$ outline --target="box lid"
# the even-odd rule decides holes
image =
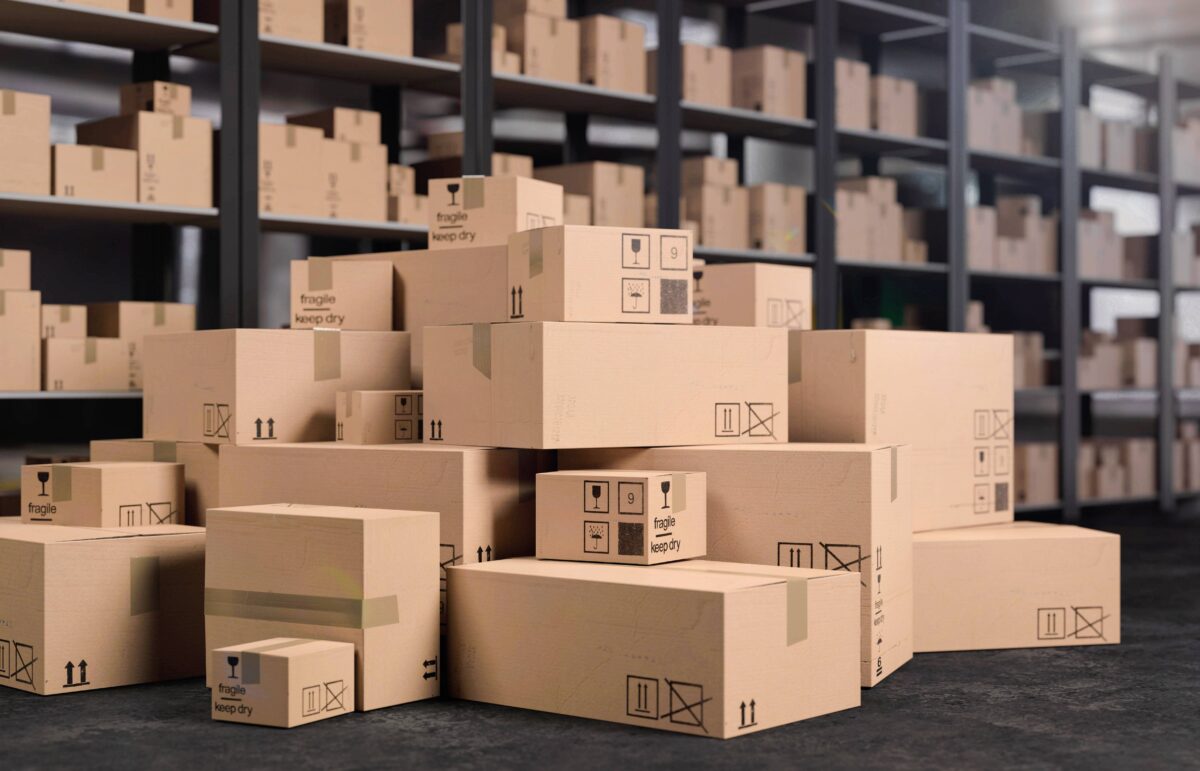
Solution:
[[[1025,521],[949,529],[925,531],[914,533],[914,544],[929,543],[958,543],[1038,540],[1055,540],[1101,538],[1119,538],[1116,534],[1077,526]]]
[[[212,650],[213,654],[232,653],[246,654],[253,653],[258,655],[279,658],[293,658],[332,650],[347,649],[353,650],[354,643],[323,640],[278,637],[253,642],[222,647]]]

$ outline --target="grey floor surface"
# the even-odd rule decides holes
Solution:
[[[627,765],[642,768],[790,767],[795,768],[1200,768],[1200,526],[1152,526],[1124,524],[1107,528],[1123,534],[1123,643],[1118,646],[920,655],[880,686],[864,693],[861,708],[725,742],[479,704],[440,700],[340,718],[289,731],[216,723],[209,719],[207,690],[197,680],[45,698],[0,688],[0,768],[276,768],[336,770],[352,768],[611,768]]]

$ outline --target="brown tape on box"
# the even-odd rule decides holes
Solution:
[[[535,229],[530,232],[529,247],[529,276],[532,278],[541,274],[543,270],[544,260],[544,231],[540,229]]]
[[[153,306],[153,325],[157,327],[165,325],[166,321],[166,307],[165,303],[157,302]]]
[[[686,482],[687,478],[686,474],[672,474],[671,478],[672,494],[672,513],[678,513],[687,509],[687,489]]]
[[[335,329],[318,328],[313,330],[314,357],[314,380],[319,381],[337,379],[341,378],[340,331]]]
[[[72,500],[73,475],[71,466],[67,465],[57,465],[52,468],[51,479],[51,498],[52,502],[62,502]]]
[[[788,334],[788,384],[800,383],[802,379],[801,346],[800,335],[794,334]]]
[[[177,443],[170,441],[156,441],[152,443],[152,456],[154,461],[159,462],[168,462],[172,463],[177,462]]]
[[[310,257],[307,261],[308,283],[308,291],[330,291],[333,287],[333,260]]]
[[[104,154],[104,148],[97,146],[93,146],[91,149],[91,169],[94,171],[103,171],[105,167]]]
[[[130,558],[130,616],[136,616],[158,611],[159,583],[159,558],[155,556],[144,556]]]
[[[84,341],[84,364],[94,364],[97,360],[97,342],[95,338],[86,338]]]
[[[464,176],[462,179],[463,193],[463,209],[470,209],[482,208],[485,204],[485,195],[484,190],[485,178],[481,176]]]
[[[13,115],[16,111],[16,92],[11,90],[0,90],[0,114],[7,115]]]
[[[893,445],[890,449],[891,479],[890,501],[896,501],[898,494],[898,452],[899,448]]]
[[[285,144],[287,148],[294,148],[296,143],[296,127],[292,124],[286,124],[285,133]]]
[[[751,570],[741,571],[709,570],[703,567],[703,560],[692,563],[677,563],[676,569],[716,574],[748,576],[782,582],[786,583],[787,601],[786,639],[789,646],[807,639],[807,609],[808,603],[807,578],[787,578],[776,574],[760,573]]]
[[[351,161],[356,163],[361,160],[362,150],[360,143],[351,143],[350,148]]]
[[[0,316],[5,315],[6,311],[6,297],[7,293],[4,291],[0,291]]]
[[[259,647],[251,646],[251,650],[241,650],[242,666],[242,683],[248,685],[258,685],[261,681],[261,654],[309,643],[312,640],[302,639],[292,639]]]
[[[474,368],[490,380],[491,374],[491,327],[486,323],[472,324],[472,359]]]
[[[365,629],[386,626],[399,623],[398,597],[394,595],[365,599],[326,597],[212,588],[205,588],[205,615],[357,629]]]
[[[172,121],[172,139],[182,139],[184,135],[184,127],[185,125],[183,116],[173,116]]]
[[[59,319],[60,323],[70,322],[71,314],[72,306],[68,305],[59,305]]]

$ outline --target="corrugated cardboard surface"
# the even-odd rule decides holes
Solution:
[[[428,187],[430,214],[429,248],[436,250],[506,245],[509,235],[521,230],[558,225],[563,221],[563,191],[560,185],[524,177],[507,176],[503,177],[460,177],[445,179],[430,179]]]
[[[183,524],[184,482],[183,465],[171,462],[89,462],[22,466],[21,472],[21,522],[82,527],[117,528]]]
[[[241,645],[228,646],[210,652],[209,668],[220,675],[212,691],[212,717],[216,720],[287,728],[318,721],[353,711],[355,702],[355,648],[348,643],[290,638],[272,638]]]
[[[695,271],[695,323],[709,325],[776,327],[795,329],[811,329],[813,313],[812,294],[812,269],[805,267],[777,265],[762,263],[707,264]]]
[[[93,440],[90,445],[90,457],[93,462],[116,461],[139,461],[178,462],[183,464],[184,484],[184,502],[183,509],[187,524],[204,527],[207,508],[218,506],[219,488],[218,446],[196,442],[157,441],[141,439]]]
[[[339,391],[336,396],[336,434],[335,441],[361,445],[371,445],[420,442],[423,437],[423,398],[421,390],[397,391]]]
[[[324,258],[310,258],[303,261],[298,260],[291,262],[291,328],[296,329],[327,328],[372,331],[388,331],[392,329],[393,289],[391,280],[392,266],[388,261],[337,262]]]
[[[0,360],[5,364],[0,370],[0,390],[36,391],[41,387],[42,369],[42,343],[40,331],[41,313],[41,295],[40,291],[0,290]]]

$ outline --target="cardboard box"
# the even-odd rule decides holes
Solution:
[[[874,202],[880,204],[895,204],[897,200],[897,192],[898,188],[896,179],[891,177],[875,176],[866,176],[862,177],[838,179],[838,190],[846,190],[866,194]]]
[[[916,531],[1011,521],[1013,517],[1012,472],[1013,423],[1013,344],[1010,336],[898,331],[848,330],[790,332],[790,440],[810,442],[879,442],[912,444],[914,459],[913,527]]]
[[[563,224],[568,225],[592,226],[591,210],[592,206],[591,197],[587,195],[564,193],[564,217]]]
[[[807,249],[806,209],[806,190],[801,187],[770,183],[749,187],[749,219],[751,246],[755,249],[788,254],[805,254]]]
[[[207,650],[278,636],[354,643],[356,654],[354,707],[364,711],[435,697],[440,691],[438,596],[438,515],[434,512],[284,504],[211,509],[208,519],[208,546],[205,559],[205,637]],[[223,675],[213,661],[207,672],[207,685],[214,688]]]
[[[389,194],[387,199],[388,203],[388,217],[389,221],[421,226],[427,226],[429,219],[429,213],[428,196],[422,195],[405,194],[397,196]]]
[[[431,180],[462,176],[463,159],[460,155],[421,161],[412,165],[416,175],[417,189],[423,193],[427,192]],[[489,177],[518,176],[530,178],[534,177],[532,156],[503,153],[492,153],[490,158],[491,170]]]
[[[184,524],[184,474],[182,464],[161,462],[90,462],[46,465],[28,465],[21,468],[21,522],[26,523],[53,524],[76,527],[117,528]]]
[[[534,14],[561,19],[566,18],[567,12],[567,0],[493,0],[493,14],[495,19],[502,21],[512,17],[528,14]]]
[[[996,232],[998,236],[1016,239],[1035,239],[1040,231],[1042,200],[1038,195],[1004,195],[996,197]]]
[[[418,390],[392,390],[388,391],[343,391],[336,394],[336,441],[364,445],[388,444],[406,442],[420,442],[423,437],[423,403],[422,392]]]
[[[8,668],[0,685],[45,696],[198,676],[204,667],[202,594],[206,531],[182,525],[124,529],[79,528],[60,526],[34,527],[20,523],[15,517],[0,519],[0,563],[5,566],[6,581],[0,582],[0,617],[4,617]]]
[[[77,143],[136,150],[138,154],[138,202],[189,207],[213,207],[213,133],[211,120],[152,112],[139,113],[78,124],[76,128]]]
[[[430,250],[457,249],[465,247],[506,246],[509,235],[518,231],[562,224],[563,212],[563,188],[558,184],[520,177],[468,177],[429,180],[429,201],[431,213],[429,241]]]
[[[536,449],[619,446],[781,442],[786,421],[785,395],[786,347],[783,330],[758,328],[539,322],[427,327],[424,368],[426,411],[435,429],[427,433],[426,441]]]
[[[56,337],[71,338],[82,338],[87,336],[87,307],[83,305],[41,305],[42,333],[43,339]]]
[[[993,141],[992,121],[994,117],[995,96],[986,90],[975,86],[969,86],[967,94],[967,118],[968,148],[982,150],[992,149]]]
[[[968,266],[971,270],[988,271],[996,271],[997,233],[997,211],[994,207],[976,206],[967,208],[967,248]]]
[[[581,59],[581,29],[578,21],[529,13],[505,19],[508,46],[510,51],[521,56],[523,74],[536,78],[573,83],[580,83]]]
[[[836,255],[838,260],[848,260],[869,261],[871,257],[871,246],[870,231],[872,227],[871,218],[872,212],[877,206],[867,194],[840,187],[835,194],[836,230]]]
[[[706,185],[690,188],[685,192],[686,218],[698,222],[700,226],[700,244],[706,247],[732,249],[750,249],[750,237],[749,190],[745,188]]]
[[[41,383],[41,294],[37,291],[0,290],[0,360],[5,364],[0,370],[0,391],[38,391]]]
[[[838,57],[835,64],[837,125],[844,129],[871,130],[871,108],[870,69],[867,63]]]
[[[190,87],[182,84],[157,80],[123,85],[119,92],[119,110],[121,115],[131,115],[141,112],[157,112],[184,117],[191,116],[192,91]]]
[[[307,126],[320,129],[326,138],[364,145],[380,145],[382,134],[382,121],[380,113],[374,111],[354,109],[343,107],[335,107],[304,114],[287,116],[287,124]]]
[[[706,502],[705,474],[701,472],[663,472],[630,470],[622,472],[600,469],[546,472],[537,475],[536,488],[537,558],[621,564],[652,565],[705,556],[706,544]]]
[[[324,142],[321,130],[317,128],[288,124],[259,123],[259,166],[258,183],[260,212],[305,217],[320,217],[326,214],[322,192],[328,182],[322,176],[322,167],[319,160]]]
[[[717,46],[707,46],[684,42],[681,46],[682,62],[682,101],[692,103],[720,107],[732,107],[732,51],[728,48]],[[646,51],[647,69],[647,86],[650,94],[657,94],[657,49]]]
[[[297,329],[328,328],[358,330],[390,331],[392,327],[392,265],[385,261],[370,261],[352,262],[310,257],[306,260],[291,261],[291,328]]]
[[[315,441],[333,439],[335,395],[337,391],[403,389],[409,387],[409,334],[401,332],[369,332],[326,330],[279,330],[235,329],[151,336],[145,340],[145,396],[143,406],[143,430],[146,439],[217,443]]]
[[[346,45],[353,49],[369,51],[400,57],[411,57],[413,53],[413,0],[325,0],[325,40],[330,43]]]
[[[126,387],[138,391],[143,385],[144,355],[144,339],[150,335],[195,331],[195,306],[190,304],[131,301],[121,301],[113,303],[95,303],[88,306],[88,335],[99,338],[120,338],[127,352]]]
[[[762,263],[707,264],[695,272],[694,324],[770,327],[783,327],[791,329],[812,329],[812,268]]]
[[[8,249],[0,248],[0,290],[16,290],[27,291],[31,289],[31,254],[28,250]]]
[[[1125,279],[1151,279],[1158,257],[1158,235],[1153,236],[1141,236],[1125,237],[1121,238],[1122,250],[1121,277]]]
[[[1039,388],[1047,385],[1045,374],[1046,367],[1044,337],[1041,332],[1014,332],[1014,387],[1019,388]]]
[[[561,185],[564,192],[590,196],[592,203],[592,223],[598,226],[629,227],[644,227],[644,170],[639,166],[606,162],[589,162],[556,166],[535,168],[534,175],[537,179]]]
[[[138,199],[137,153],[131,150],[79,145],[54,145],[52,149],[53,167],[53,195],[84,199],[136,203]]]
[[[561,452],[558,457],[561,468],[596,468],[670,470],[679,466],[707,474],[708,556],[713,559],[758,565],[848,571],[860,574],[860,606],[859,674],[862,687],[874,686],[912,658],[912,454],[908,447],[846,444],[789,444],[762,446],[588,450]]]
[[[997,236],[996,241],[995,271],[1010,273],[1029,273],[1031,259],[1030,242],[1026,240],[1001,236]]]
[[[318,43],[324,42],[324,0],[258,0],[259,34]],[[208,4],[215,6],[219,5],[218,0],[207,0]]]
[[[1105,170],[1121,173],[1132,173],[1136,170],[1135,155],[1135,125],[1117,121],[1101,120],[1102,136],[1103,166]]]
[[[1047,152],[1047,112],[1037,112],[1023,111],[1022,115],[1021,150],[1022,155],[1039,156],[1045,156]]]
[[[919,133],[918,112],[918,91],[916,82],[911,80],[880,75],[870,77],[870,95],[871,127],[878,131],[900,136],[917,137]]]
[[[322,184],[320,191],[325,216],[335,219],[387,221],[386,175],[387,171],[387,147],[381,144],[360,144],[325,138],[322,142],[319,155]]]
[[[88,337],[84,338],[64,338],[56,337],[42,341],[42,389],[49,391],[125,391],[132,390],[130,378],[131,368],[131,353],[125,341],[111,338]]]
[[[51,190],[51,161],[50,136],[51,98],[46,95],[0,89],[0,192],[34,195],[49,195]]]
[[[393,196],[416,195],[416,174],[413,167],[399,164],[389,164],[387,174],[387,193]]]
[[[1141,338],[1136,340],[1119,341],[1121,356],[1121,384],[1126,387],[1149,389],[1157,387],[1158,343],[1156,339]]]
[[[1088,278],[1106,278],[1120,280],[1122,273],[1122,243],[1115,230],[1115,221],[1113,213],[1108,211],[1094,211],[1085,209],[1080,211],[1077,229],[1079,262],[1078,269],[1080,276]]]
[[[807,58],[804,53],[770,45],[733,50],[732,58],[733,106],[787,118],[804,119],[807,113]]]
[[[1026,522],[1004,524],[917,533],[913,543],[914,577],[914,631],[917,652],[979,650],[1107,644],[1120,643],[1120,536],[1073,526]]]
[[[641,24],[606,15],[592,15],[580,19],[581,82],[603,89],[642,94],[646,92],[647,83],[645,47],[645,29]]]
[[[692,236],[688,231],[572,226],[560,226],[514,233],[508,240],[508,320],[537,321],[625,322],[691,324],[693,288],[690,272],[693,253]]]
[[[454,697],[696,735],[728,738],[860,705],[857,672],[857,580],[832,572],[693,561],[648,567],[521,559],[452,568],[450,572],[449,693]],[[570,620],[566,623],[546,624],[546,618]]]
[[[1127,494],[1131,496],[1144,496],[1151,497],[1157,494],[1156,440],[1152,439],[1125,439],[1120,444],[1121,465],[1128,471],[1128,487]]]
[[[682,159],[681,166],[681,178],[682,188],[686,190],[707,185],[714,185],[724,187],[738,187],[740,179],[739,162],[733,158],[723,158],[711,156],[695,156]]]
[[[288,728],[330,718],[354,710],[355,648],[351,643],[290,638],[272,638],[246,644],[230,646],[211,651],[209,669],[217,674],[215,687],[211,690],[213,720]]]
[[[193,18],[193,0],[129,0],[129,10],[136,13],[190,22]]]
[[[902,245],[902,262],[906,263],[925,264],[929,262],[928,245],[925,241],[921,241],[904,238]]]
[[[465,154],[464,135],[462,131],[432,133],[425,136],[426,150],[428,159],[455,158],[460,158]]]
[[[1048,505],[1055,504],[1060,500],[1059,485],[1059,446],[1053,442],[1020,442],[1015,445],[1015,465],[1014,482],[1017,503],[1029,505]]]
[[[446,54],[460,60],[463,53],[463,25],[457,21],[446,26]],[[493,23],[491,44],[493,56],[498,52],[504,52],[507,48],[507,34],[504,25],[499,23]]]
[[[1083,391],[1113,389],[1121,389],[1123,361],[1122,347],[1113,342],[1098,341],[1090,345],[1085,345],[1077,360],[1077,380],[1078,388]]]
[[[196,442],[157,441],[140,439],[121,439],[116,440],[92,440],[90,447],[90,457],[93,462],[141,462],[180,463],[183,467],[184,490],[182,511],[187,524],[204,527],[207,509],[219,505],[219,487],[218,446]]]

